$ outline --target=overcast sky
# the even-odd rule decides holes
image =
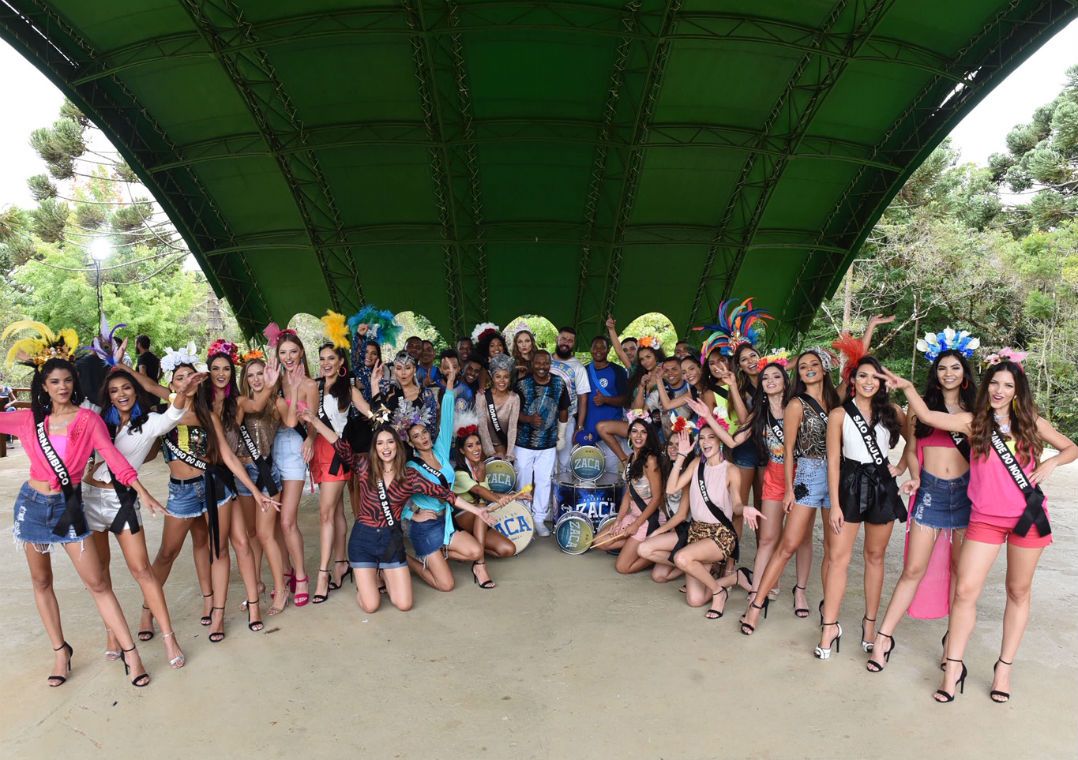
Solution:
[[[991,153],[1004,151],[1004,137],[1016,123],[1027,121],[1035,108],[1051,100],[1063,86],[1067,67],[1078,63],[1078,21],[1072,23],[1045,45],[994,91],[954,130],[952,137],[965,159],[983,164]],[[10,105],[7,114],[0,122],[0,208],[11,204],[33,206],[26,184],[27,177],[44,171],[44,165],[29,146],[29,134],[35,128],[53,123],[63,98],[60,92],[29,63],[4,42],[0,40],[0,71],[4,72],[5,100]]]

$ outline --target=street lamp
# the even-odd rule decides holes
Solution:
[[[111,241],[105,237],[96,237],[91,242],[89,246],[90,255],[94,262],[96,277],[96,291],[99,321],[99,325],[103,316],[101,275],[101,262],[105,260],[111,255],[113,247]]]

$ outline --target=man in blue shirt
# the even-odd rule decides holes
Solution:
[[[532,510],[536,534],[547,537],[551,532],[544,523],[549,517],[557,445],[566,428],[570,401],[564,380],[551,373],[551,358],[549,352],[539,349],[532,357],[532,374],[519,381],[517,390],[521,397],[521,407],[517,426],[516,457],[518,476],[518,487],[533,483]]]
[[[625,369],[608,361],[610,346],[609,339],[601,335],[592,340],[590,348],[592,361],[586,368],[591,391],[587,399],[587,406],[583,427],[576,435],[576,443],[599,445],[607,460],[607,473],[617,473],[619,459],[605,443],[601,443],[597,431],[597,426],[601,421],[622,419],[625,405],[627,401],[628,378]]]

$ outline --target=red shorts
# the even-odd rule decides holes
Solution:
[[[1032,525],[1026,536],[1017,535],[1014,531],[1018,518],[1003,524],[992,523],[972,518],[966,531],[965,539],[987,544],[998,545],[1006,544],[1021,548],[1042,548],[1052,544],[1052,535],[1041,537],[1036,527]]]
[[[351,472],[341,465],[336,474],[331,474],[330,470],[335,451],[333,446],[323,436],[318,436],[315,440],[310,466],[311,478],[314,483],[345,481],[350,480]]]
[[[785,495],[785,483],[784,464],[768,460],[765,470],[762,493],[762,499],[765,500],[783,502]]]

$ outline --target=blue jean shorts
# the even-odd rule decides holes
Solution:
[[[244,463],[244,467],[251,481],[257,484],[259,474],[257,465],[252,462]],[[238,496],[251,496],[253,495],[243,484],[239,479],[236,479],[236,492]],[[273,469],[273,479],[279,493],[281,489],[281,480],[275,466]],[[264,487],[261,493],[268,494],[267,490]]]
[[[181,519],[187,519],[197,517],[207,512],[206,501],[206,488],[204,476],[184,480],[170,478],[168,499],[166,506],[166,514]],[[234,498],[236,494],[230,487],[219,480],[217,506],[222,506]]]
[[[394,569],[407,566],[402,530],[398,527],[370,527],[357,521],[353,526],[348,543],[348,558],[351,567],[359,569]]]
[[[796,461],[796,468],[793,482],[794,488],[795,503],[808,507],[817,508],[831,508],[829,495],[827,461],[822,459],[798,457]]]
[[[24,483],[20,489],[14,504],[13,536],[16,543],[27,543],[41,546],[79,542],[91,535],[89,530],[80,534],[71,526],[65,536],[57,536],[52,531],[59,522],[66,508],[66,501],[63,494],[43,494],[30,487],[28,483]]]
[[[436,552],[445,545],[446,515],[444,511],[439,518],[421,522],[409,521],[409,537],[417,557],[422,559]]]
[[[969,471],[959,478],[949,479],[938,478],[922,470],[920,476],[920,485],[917,491],[916,498],[910,510],[916,523],[928,528],[937,529],[965,529],[969,523],[971,511],[971,502],[967,493],[970,477]]]
[[[759,456],[755,441],[750,438],[736,447],[729,451],[728,460],[737,467],[747,469],[751,469],[762,466]]]
[[[279,482],[286,481],[304,481],[306,477],[307,466],[303,459],[302,450],[304,439],[296,430],[282,426],[278,431],[274,440],[272,452],[273,467],[275,479]]]

